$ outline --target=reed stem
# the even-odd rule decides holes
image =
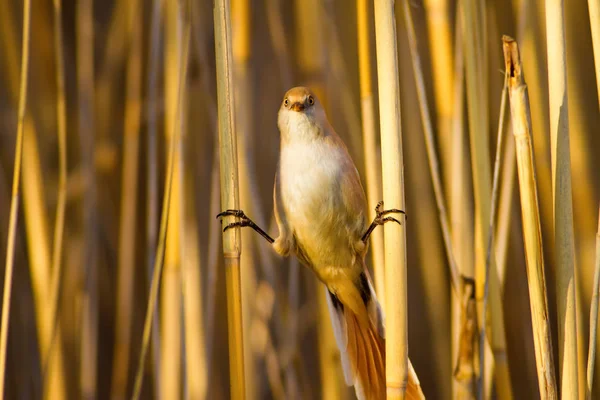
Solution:
[[[121,192],[121,205],[119,237],[117,292],[117,305],[115,313],[115,346],[113,363],[111,395],[113,399],[125,399],[129,373],[129,358],[131,343],[131,334],[133,315],[133,298],[136,260],[136,209],[138,201],[138,179],[141,111],[142,45],[142,22],[135,20],[134,15],[138,12],[139,2],[132,0],[127,11],[130,15],[128,19],[129,23],[130,50],[127,68],[127,85],[125,103],[124,141]]]
[[[369,219],[373,219],[375,215],[375,206],[381,198],[381,175],[378,166],[378,154],[376,133],[375,110],[371,79],[371,53],[369,17],[369,0],[357,0],[357,21],[359,74],[363,139],[363,146],[364,152]],[[385,299],[385,282],[383,236],[383,230],[375,230],[371,235],[371,251],[377,296],[381,299]],[[383,301],[381,306],[385,306]]]
[[[400,100],[400,96],[394,6],[394,0],[375,0],[375,24],[379,95],[381,140],[382,146],[383,198],[386,207],[404,209],[405,205]],[[386,291],[385,303],[386,317],[386,383],[388,399],[404,399],[406,392],[408,365],[407,306],[406,243],[406,217],[401,226],[388,224],[384,226],[385,271]]]
[[[216,0],[214,4],[214,21],[217,81],[218,121],[220,156],[221,196],[221,203],[222,209],[239,209],[237,150],[234,111],[233,70],[230,3],[225,0]],[[226,273],[227,301],[231,398],[237,400],[245,398],[245,386],[244,357],[240,267],[241,244],[240,229],[236,228],[223,232],[223,250]],[[223,219],[223,223],[233,222],[233,217]]]

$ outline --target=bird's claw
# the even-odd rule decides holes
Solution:
[[[381,218],[386,215],[394,213],[404,214],[407,219],[405,211],[398,209],[393,209],[383,210],[383,201],[379,201],[375,208],[376,214],[375,221],[378,225],[382,225],[386,222],[393,221],[397,222],[398,224],[402,224],[396,219],[391,217]]]
[[[234,216],[240,218],[247,218],[242,210],[230,209],[226,209],[228,210],[223,211],[216,216],[217,219],[222,217],[229,216]]]
[[[234,227],[238,227],[251,226],[252,222],[245,214],[242,210],[228,209],[218,214],[216,218],[220,218],[228,216],[233,216],[241,219],[242,220],[230,223],[223,228],[223,232],[229,229]]]

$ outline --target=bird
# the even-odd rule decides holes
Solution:
[[[240,210],[227,210],[218,214],[218,218],[233,216],[238,220],[225,226],[223,231],[235,227],[251,227],[270,243],[275,251],[282,256],[295,255],[303,265],[311,269],[325,286],[327,302],[346,382],[354,387],[358,400],[378,400],[386,398],[385,354],[385,329],[384,316],[371,282],[365,262],[369,236],[376,227],[387,222],[402,223],[392,215],[405,215],[403,210],[395,209],[383,210],[383,202],[377,203],[375,219],[368,225],[366,198],[359,174],[346,146],[329,122],[322,104],[311,89],[300,86],[289,89],[284,96],[279,109],[277,123],[280,133],[280,155],[275,177],[273,196],[275,216],[280,235],[274,239]],[[424,399],[418,378],[409,359],[406,399]]]

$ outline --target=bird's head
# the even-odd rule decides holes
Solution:
[[[314,93],[308,87],[294,87],[286,92],[281,104],[278,117],[278,124],[282,134],[293,137],[304,136],[312,137],[322,133],[324,124],[328,122],[321,104]]]

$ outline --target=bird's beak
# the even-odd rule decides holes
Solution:
[[[294,111],[302,111],[306,108],[305,107],[304,103],[296,102],[295,104],[294,102],[290,108],[290,109]]]

